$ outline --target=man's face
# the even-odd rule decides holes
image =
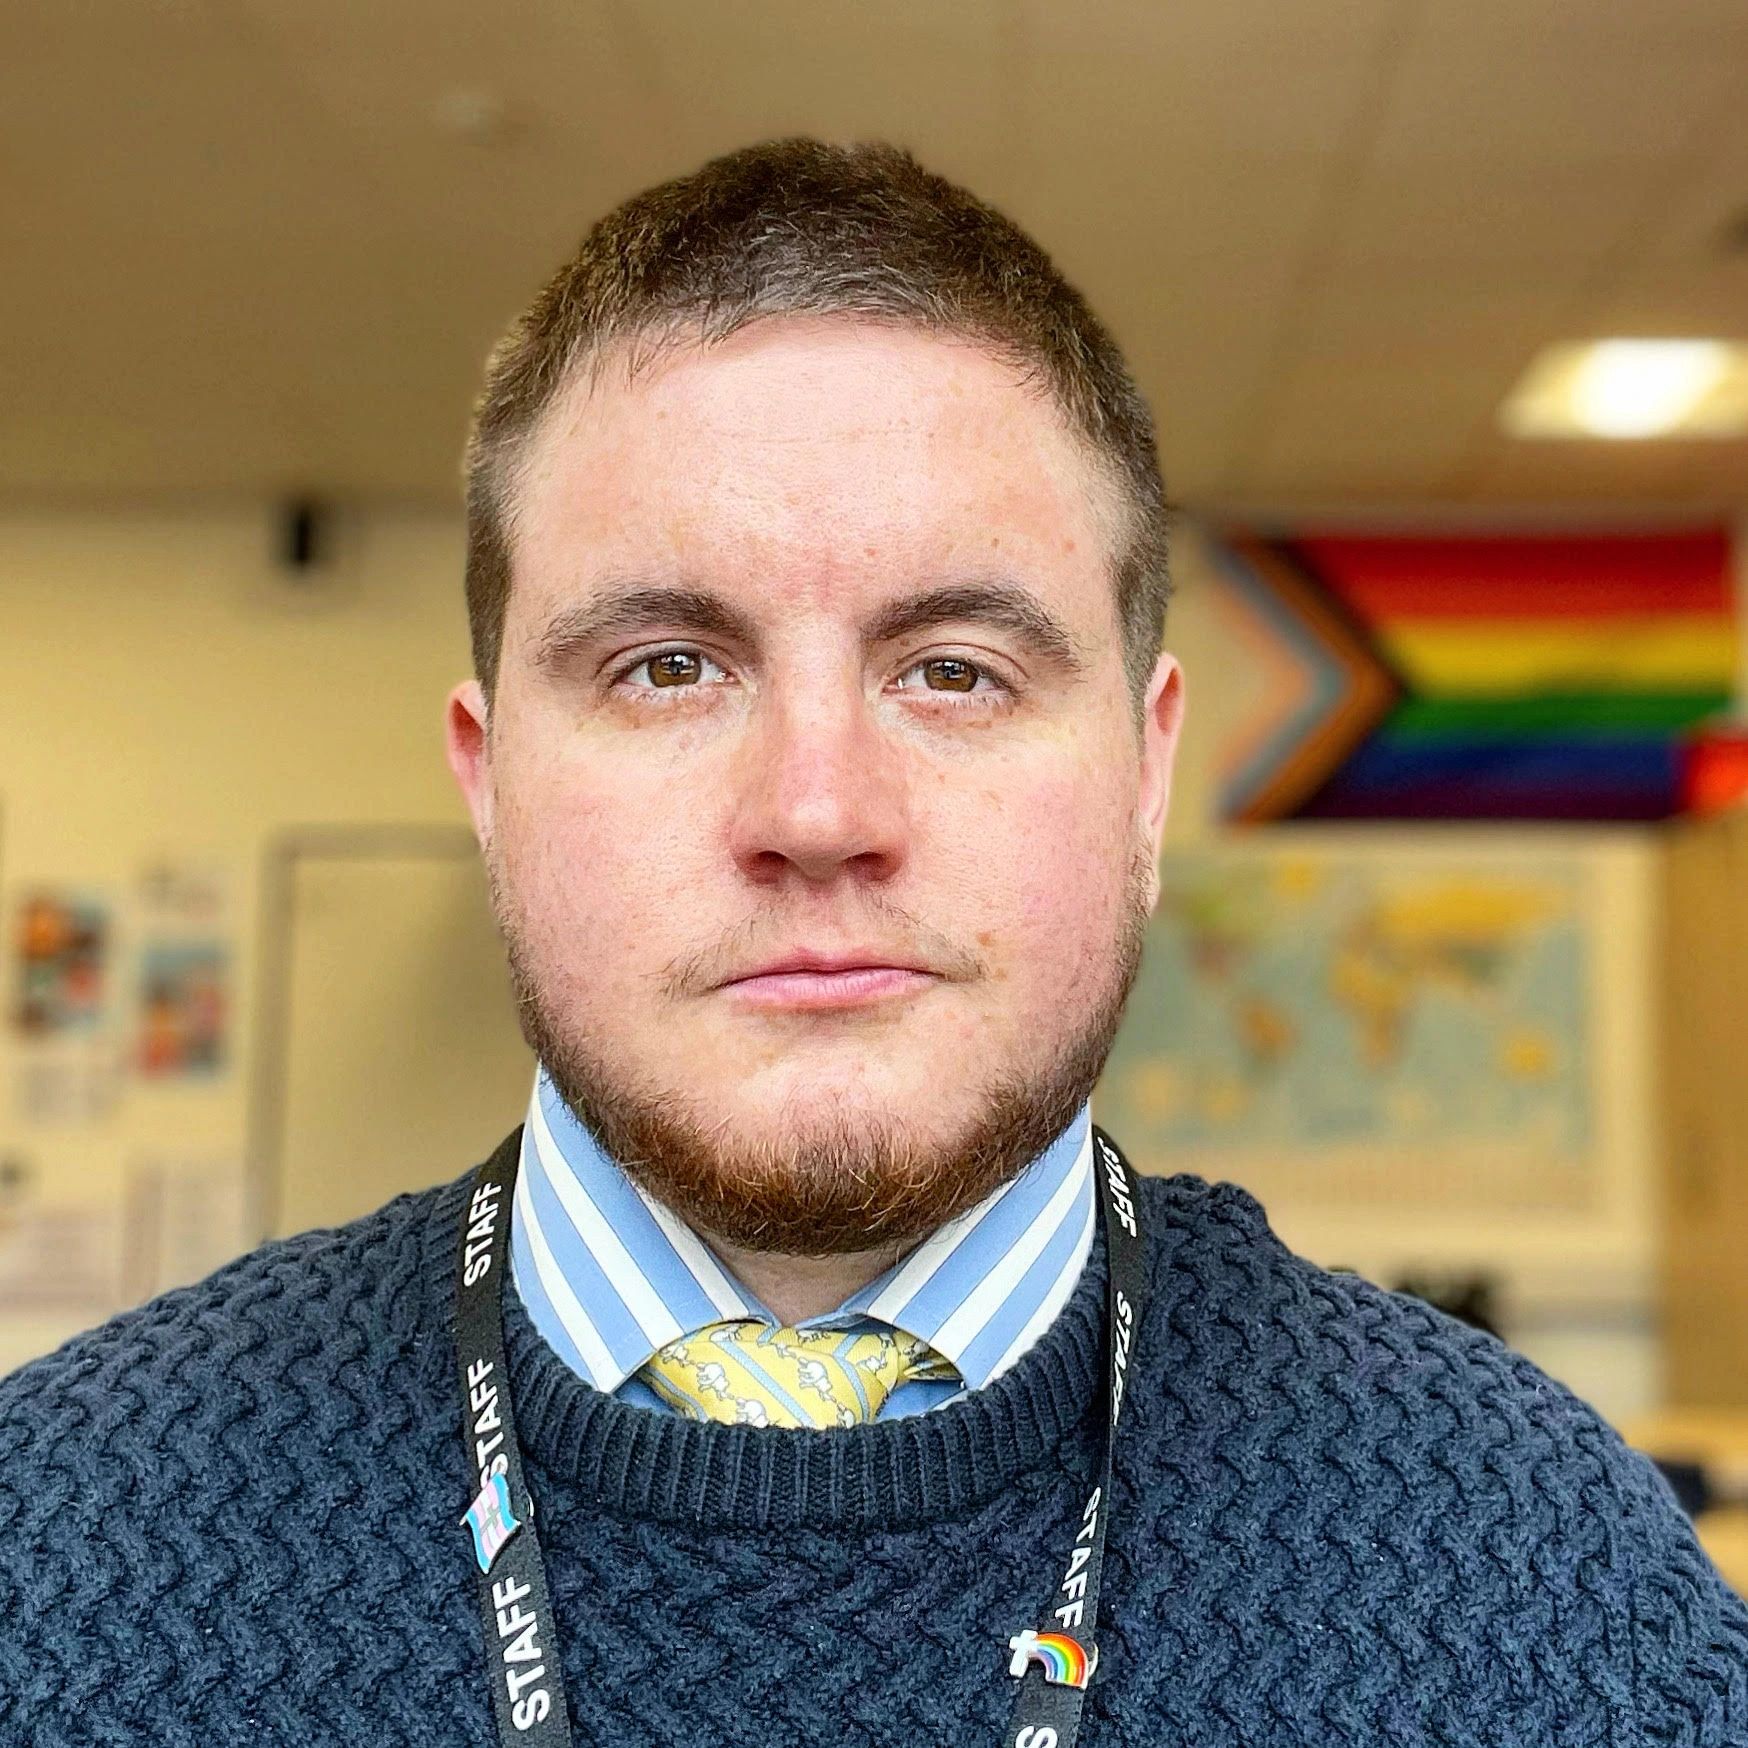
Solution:
[[[530,1039],[565,1097],[624,1166],[696,1226],[750,1248],[822,1255],[911,1242],[986,1194],[1050,1142],[1090,1092],[1117,1027],[1150,911],[1180,705],[1176,664],[1160,658],[1136,740],[1111,585],[1111,500],[1052,403],[974,345],[845,319],[758,323],[711,349],[677,348],[632,382],[612,367],[560,397],[532,440],[514,514],[514,575],[491,721],[471,681],[450,698],[450,754],[482,843]],[[910,976],[736,981],[798,951],[912,968]],[[902,625],[906,605],[945,589],[964,592],[948,617]],[[1027,598],[1044,635],[990,608],[994,597]]]

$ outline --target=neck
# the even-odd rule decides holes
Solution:
[[[907,1251],[902,1245],[831,1256],[796,1256],[742,1249],[701,1231],[701,1235],[730,1272],[786,1325],[796,1325],[809,1317],[832,1311],[896,1263]]]

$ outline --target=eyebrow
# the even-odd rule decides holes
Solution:
[[[992,579],[946,585],[892,601],[878,610],[861,628],[865,641],[876,644],[891,642],[922,629],[950,622],[979,623],[1014,635],[1027,649],[1071,678],[1082,678],[1092,664],[1084,645],[1031,590],[1008,580]],[[708,590],[674,585],[625,588],[564,610],[553,617],[539,637],[533,658],[536,668],[554,672],[599,639],[659,622],[680,625],[756,647],[759,641],[756,625],[740,609]]]

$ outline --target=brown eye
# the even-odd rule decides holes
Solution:
[[[700,663],[695,653],[681,651],[669,651],[650,658],[647,662],[653,685],[659,687],[685,685],[697,679]]]
[[[955,658],[935,658],[920,665],[942,679],[944,683],[935,689],[970,692],[975,688],[977,678],[980,671],[971,663]]]
[[[705,683],[705,669],[715,670],[724,680],[728,678],[712,658],[693,648],[670,648],[652,653],[624,666],[613,676],[612,691],[639,706],[653,706],[653,693],[689,691],[702,695],[717,690],[716,684]],[[638,678],[647,672],[648,680]]]
[[[943,656],[919,658],[899,679],[901,689],[913,689],[918,685],[913,676],[924,675],[920,688],[936,695],[960,694],[974,701],[959,712],[993,711],[1011,706],[1016,700],[1016,688],[991,668],[963,657]],[[980,688],[979,681],[988,681],[988,686]]]

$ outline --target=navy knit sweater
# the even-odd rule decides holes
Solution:
[[[1155,1287],[1133,1352],[1118,1446],[1099,1650],[1082,1739],[1086,1745],[1427,1745],[1748,1745],[1748,1613],[1707,1562],[1664,1482],[1585,1405],[1497,1342],[1416,1303],[1296,1258],[1239,1188],[1183,1176],[1142,1181]],[[451,1293],[464,1177],[341,1228],[280,1241],[71,1342],[0,1383],[0,1744],[479,1744],[494,1742],[469,1534],[458,1522],[472,1491],[456,1396]],[[996,1744],[1013,1700],[1006,1639],[1045,1618],[1095,1461],[1105,1257],[1102,1235],[1070,1303],[1034,1348],[995,1383],[931,1414],[831,1432],[699,1423],[614,1401],[572,1375],[506,1295],[507,1339],[578,1742],[636,1745]]]

